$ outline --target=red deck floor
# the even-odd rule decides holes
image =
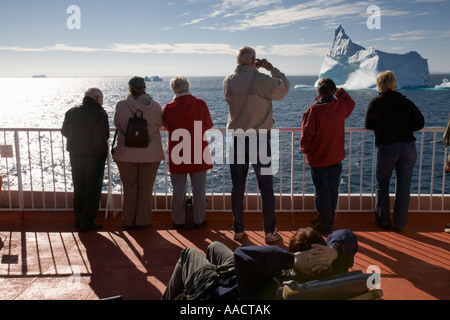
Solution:
[[[170,216],[166,213],[153,213],[153,226],[145,231],[128,231],[122,228],[120,217],[108,220],[98,219],[105,227],[98,232],[78,234],[73,228],[72,212],[36,212],[24,213],[25,220],[20,222],[19,213],[0,212],[0,300],[96,300],[120,295],[126,300],[159,300],[182,248],[196,247],[204,251],[211,241],[221,241],[234,249],[241,244],[232,239],[231,224],[232,218],[230,213],[208,213],[207,218],[208,225],[199,230],[172,230]],[[335,228],[347,228],[354,231],[359,241],[359,251],[356,255],[354,269],[366,271],[369,266],[376,265],[381,269],[381,287],[385,300],[450,300],[450,235],[443,232],[445,224],[450,222],[450,213],[432,213],[410,214],[407,226],[402,234],[382,230],[374,225],[372,213],[339,213]],[[314,214],[284,214],[277,214],[277,226],[284,239],[276,244],[285,247],[289,239],[298,228],[308,226]],[[247,236],[241,243],[246,244],[265,245],[260,214],[246,213]]]

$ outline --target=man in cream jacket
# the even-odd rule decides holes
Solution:
[[[235,73],[225,78],[223,85],[224,94],[229,106],[229,112],[227,130],[233,132],[233,138],[230,155],[231,162],[230,167],[233,186],[232,193],[232,201],[234,240],[241,240],[245,234],[245,227],[243,222],[244,196],[246,182],[250,161],[254,168],[262,198],[262,211],[266,244],[278,241],[281,237],[276,229],[276,222],[274,213],[275,205],[275,200],[273,188],[273,177],[271,171],[271,158],[270,131],[274,123],[272,100],[283,100],[290,88],[290,83],[284,74],[265,59],[256,59],[256,53],[254,49],[249,47],[242,47],[237,54],[237,66]],[[259,72],[258,68],[263,68],[270,72],[271,76]],[[262,154],[261,145],[266,151],[266,155]]]

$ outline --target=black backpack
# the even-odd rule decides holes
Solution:
[[[143,112],[138,109],[135,113],[129,109],[133,113],[133,117],[129,119],[126,130],[125,135],[125,146],[127,147],[140,148],[144,148],[148,147],[149,143],[149,137],[147,124],[147,120],[143,118]],[[140,116],[137,115],[140,113]]]

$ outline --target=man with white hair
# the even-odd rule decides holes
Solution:
[[[243,205],[245,188],[249,165],[251,161],[257,178],[262,200],[262,212],[266,244],[277,241],[282,238],[276,229],[275,213],[275,200],[273,186],[273,178],[271,164],[271,150],[270,131],[274,123],[272,100],[281,100],[286,96],[290,88],[290,82],[284,74],[265,59],[257,59],[254,49],[246,46],[238,50],[237,57],[237,66],[235,73],[225,78],[223,85],[225,98],[229,105],[229,112],[227,130],[233,132],[233,140],[230,154],[232,159],[230,167],[232,182],[232,201],[234,240],[241,240],[245,234],[245,229],[243,219]],[[271,76],[259,72],[258,68],[263,68],[270,72]],[[264,149],[267,154],[262,154]]]
[[[106,112],[103,108],[103,94],[101,90],[97,88],[90,88],[85,92],[85,96],[81,105],[72,108],[66,112],[64,121],[61,132],[67,139],[67,150],[70,154],[70,159],[72,170],[72,174],[74,189],[74,197],[73,201],[75,220],[75,227],[81,232],[101,229],[102,226],[94,223],[98,213],[101,195],[105,164],[109,147],[108,141],[110,132],[109,127],[108,116]]]

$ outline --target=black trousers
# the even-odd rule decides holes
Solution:
[[[86,229],[93,226],[98,213],[101,197],[105,165],[105,159],[101,159],[96,157],[86,157],[72,156],[71,154],[70,159],[72,170],[72,176],[74,188],[74,197],[73,201],[75,220],[75,226],[81,230]]]

